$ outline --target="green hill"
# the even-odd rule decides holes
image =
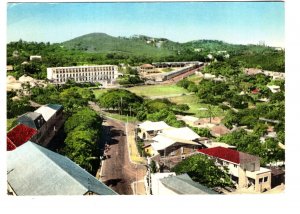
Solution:
[[[171,55],[173,54],[171,51],[164,48],[155,46],[152,44],[147,44],[147,42],[142,39],[133,37],[131,38],[119,37],[115,37],[108,35],[104,33],[92,33],[90,34],[84,35],[62,43],[63,46],[69,49],[78,50],[87,52],[106,53],[120,53],[136,55],[158,56],[158,57]]]

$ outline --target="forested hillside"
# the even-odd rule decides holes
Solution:
[[[21,40],[7,44],[7,65],[14,65],[14,71],[10,74],[18,77],[27,74],[40,79],[46,79],[46,67],[86,65],[99,64],[113,64],[117,65],[121,63],[129,64],[135,66],[145,63],[150,63],[160,61],[201,61],[205,62],[216,61],[242,61],[245,67],[256,67],[268,70],[284,72],[284,63],[285,65],[284,51],[278,51],[270,47],[255,45],[241,45],[229,44],[222,41],[212,40],[200,40],[183,43],[174,42],[164,38],[155,38],[144,36],[135,36],[127,38],[123,37],[113,37],[103,33],[92,33],[61,43],[50,44],[49,42],[45,43],[29,42]],[[38,55],[42,56],[42,61],[29,61],[30,55]],[[26,61],[30,63],[23,63]]]

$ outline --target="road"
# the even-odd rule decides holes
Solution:
[[[127,138],[125,129],[125,125],[123,122],[108,118],[105,118],[102,125],[102,136],[101,143],[103,147],[105,143],[110,144],[110,148],[107,153],[109,157],[102,162],[102,168],[100,171],[100,180],[108,186],[118,193],[122,195],[132,195],[133,191],[131,187],[131,184],[136,181],[142,180],[146,172],[146,167],[142,165],[137,165],[130,162],[129,157],[127,142]]]

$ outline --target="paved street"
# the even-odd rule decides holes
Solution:
[[[120,194],[129,195],[133,194],[132,186],[131,184],[137,180],[142,180],[145,174],[146,168],[141,165],[137,165],[130,162],[128,154],[128,150],[125,131],[125,123],[121,122],[111,119],[105,119],[103,122],[103,127],[101,143],[105,144],[106,143],[110,145],[110,149],[107,153],[109,157],[103,161],[100,177],[100,180]]]

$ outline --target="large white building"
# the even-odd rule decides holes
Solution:
[[[104,85],[113,83],[116,79],[118,76],[118,67],[114,65],[95,65],[93,66],[81,66],[63,67],[59,67],[47,68],[47,79],[51,81],[56,84],[64,84],[69,79],[73,80],[80,83],[87,82],[98,82],[104,84]]]

